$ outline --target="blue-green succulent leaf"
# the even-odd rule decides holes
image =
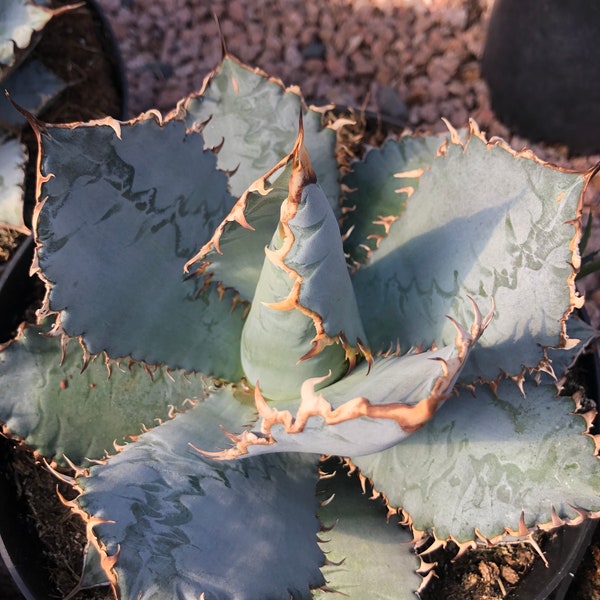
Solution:
[[[389,515],[381,499],[371,499],[362,489],[358,477],[350,475],[344,467],[338,467],[333,478],[327,477],[319,482],[318,491],[326,501],[319,511],[319,517],[327,529],[321,536],[323,540],[321,547],[327,554],[328,561],[322,570],[327,581],[326,590],[317,590],[312,594],[315,600],[329,600],[332,596],[332,591],[350,598],[365,598],[376,597],[382,600],[415,600],[415,591],[422,585],[422,577],[415,572],[420,566],[420,561],[414,551],[412,534],[398,524],[398,515]]]
[[[12,72],[2,83],[3,90],[8,90],[11,100],[30,113],[36,115],[66,87],[66,83],[45,66],[41,61],[31,59]],[[0,94],[0,126],[11,129],[18,129],[25,125],[27,121],[21,112],[17,111],[5,95]]]
[[[570,346],[569,348],[561,348],[557,349],[549,348],[547,352],[548,361],[546,365],[546,370],[550,378],[546,381],[551,383],[563,379],[574,365],[577,359],[590,345],[597,337],[597,330],[581,318],[578,313],[573,313],[567,321],[567,334],[570,339],[575,339],[580,340],[579,344]]]
[[[30,43],[33,33],[42,29],[54,13],[50,10],[36,5],[32,0],[4,0],[0,5],[0,76],[4,76],[5,70],[15,62],[15,49],[27,47]]]
[[[305,144],[314,161],[318,179],[334,209],[338,210],[339,191],[338,170],[334,152],[336,139],[335,130],[322,126],[322,111],[303,107],[303,102],[297,90],[285,89],[283,85],[260,71],[246,66],[230,56],[226,56],[218,68],[207,80],[201,92],[187,99],[180,108],[180,116],[184,118],[188,127],[201,128],[208,147],[218,148],[218,164],[221,169],[232,173],[230,181],[232,195],[238,197],[257,179],[261,177],[292,150],[297,137],[299,113],[302,109],[305,134]]]
[[[401,507],[409,514],[418,530],[433,530],[440,540],[452,536],[458,541],[473,540],[476,528],[485,537],[491,539],[505,533],[505,526],[518,531],[522,510],[527,527],[553,523],[553,511],[567,522],[581,516],[578,509],[600,513],[600,462],[596,456],[598,441],[584,434],[587,428],[584,417],[573,414],[574,402],[570,397],[556,397],[556,387],[550,384],[536,385],[530,381],[524,384],[525,396],[510,380],[499,384],[496,396],[485,386],[478,386],[475,394],[466,389],[440,409],[432,420],[403,443],[376,455],[352,458],[354,463],[394,507]]]
[[[421,353],[375,358],[371,367],[363,363],[343,378],[322,389],[322,394],[315,393],[315,386],[327,381],[328,375],[309,379],[302,383],[297,399],[286,401],[265,400],[259,385],[255,389],[255,401],[262,420],[259,429],[230,436],[235,445],[230,449],[209,453],[214,457],[222,459],[273,452],[313,452],[322,454],[347,456],[375,453],[400,442],[430,419],[438,408],[451,394],[459,374],[475,343],[489,322],[490,314],[483,318],[477,309],[477,316],[469,332],[455,323],[458,331],[453,345]]]
[[[81,578],[77,589],[87,589],[96,587],[109,586],[110,582],[105,572],[102,567],[102,556],[95,545],[89,542],[87,543],[84,553],[84,561]]]
[[[0,137],[0,228],[5,227],[24,232],[28,231],[24,223],[23,210],[23,183],[25,174],[26,152],[18,139]]]
[[[102,465],[90,468],[88,477],[78,479],[83,491],[77,502],[90,518],[104,521],[95,526],[96,543],[104,553],[117,560],[108,574],[123,598],[149,599],[198,598],[204,593],[205,600],[271,598],[310,598],[310,588],[321,586],[324,580],[319,568],[325,560],[316,540],[320,527],[316,514],[318,506],[315,490],[318,477],[318,458],[296,454],[253,458],[246,461],[222,462],[205,459],[188,444],[193,439],[206,446],[218,443],[220,425],[230,428],[243,426],[254,418],[254,406],[232,387],[225,387],[191,409],[147,433]]]
[[[189,400],[196,400],[204,396],[204,385],[200,377],[175,371],[168,373],[161,368],[148,372],[137,364],[111,365],[109,378],[108,366],[101,357],[93,358],[84,370],[81,348],[76,341],[65,341],[66,347],[62,348],[60,336],[50,336],[48,325],[24,328],[17,339],[0,350],[0,422],[5,423],[9,431],[45,457],[50,457],[65,465],[65,456],[76,464],[83,464],[88,459],[100,459],[114,450],[114,443],[122,444],[131,436],[139,435],[144,429],[169,418],[172,412],[186,407]]]
[[[467,295],[483,306],[493,297],[497,313],[465,369],[465,381],[477,378],[494,379],[502,372],[517,376],[524,367],[536,368],[544,358],[544,347],[570,345],[565,333],[565,320],[574,307],[581,305],[574,288],[574,268],[579,262],[577,247],[578,230],[577,221],[586,176],[562,171],[535,160],[531,155],[514,153],[499,143],[487,143],[473,126],[465,142],[456,133],[421,176],[417,187],[401,217],[391,224],[389,234],[372,253],[370,261],[355,273],[353,282],[364,325],[372,348],[386,347],[393,335],[404,349],[417,344],[447,344],[454,332],[444,316],[448,314],[460,322],[468,321],[471,310]]]
[[[330,382],[337,379],[356,363],[356,357],[365,351],[365,335],[360,318],[344,254],[337,220],[322,190],[318,184],[306,151],[302,146],[301,133],[298,144],[290,157],[294,164],[289,180],[288,196],[281,205],[280,222],[268,247],[250,311],[244,326],[241,343],[241,359],[246,376],[253,385],[260,380],[261,386],[267,396],[280,400],[295,397],[304,380],[330,371]]]
[[[345,196],[344,204],[347,209],[344,219],[344,226],[349,233],[344,242],[345,250],[353,262],[365,263],[387,234],[391,225],[405,210],[407,202],[418,186],[420,176],[430,165],[447,136],[432,136],[423,137],[405,136],[398,140],[389,139],[381,148],[368,151],[363,161],[357,161],[352,164],[352,170],[344,176],[342,182],[348,191]]]
[[[196,256],[192,257],[186,265],[186,270],[201,276],[210,276],[212,280],[217,281],[236,290],[242,300],[251,302],[256,291],[265,255],[265,248],[269,243],[279,222],[279,213],[281,205],[287,196],[287,185],[289,174],[283,173],[274,186],[267,194],[252,192],[242,198],[243,207],[238,203],[218,228],[213,236]],[[243,217],[239,216],[241,208]]]
[[[222,285],[244,291],[244,299],[253,300],[241,338],[241,358],[245,375],[252,384],[259,380],[266,395],[280,399],[293,397],[305,379],[332,370],[334,380],[355,364],[358,354],[367,354],[364,334],[343,249],[338,222],[322,189],[316,182],[316,175],[303,142],[304,132],[301,126],[295,147],[270,172],[285,168],[273,187],[265,193],[267,174],[243,195],[217,229],[214,236],[186,266],[199,263],[198,272],[219,280]],[[253,264],[260,249],[261,269],[256,271]]]
[[[227,192],[227,175],[217,170],[215,154],[205,149],[201,135],[185,131],[183,123],[174,119],[163,123],[152,113],[124,125],[110,119],[94,123],[69,126],[47,126],[39,133],[43,155],[41,201],[36,212],[37,263],[50,288],[47,310],[60,312],[60,325],[69,336],[80,336],[90,354],[106,351],[113,358],[128,356],[141,361],[234,379],[240,376],[239,343],[244,310],[234,305],[235,291],[219,289],[200,278],[183,279],[183,266],[201,240],[207,240],[234,202]]]

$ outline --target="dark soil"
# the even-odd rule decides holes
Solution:
[[[455,560],[451,557],[457,549],[451,547],[437,559],[436,575],[420,596],[424,600],[489,600],[507,597],[524,576],[528,574],[536,561],[542,563],[541,559],[533,548],[524,544],[505,545],[490,549],[471,551]]]
[[[73,490],[69,485],[59,481],[30,451],[9,440],[0,440],[0,458],[5,462],[0,472],[10,492],[1,494],[7,506],[2,515],[10,514],[17,526],[14,531],[3,532],[7,547],[11,541],[19,544],[18,551],[10,551],[14,561],[24,568],[22,572],[32,593],[44,594],[47,599],[63,598],[76,587],[82,568],[83,549],[86,543],[86,534],[81,519],[59,501],[57,491],[66,499],[73,499]]]

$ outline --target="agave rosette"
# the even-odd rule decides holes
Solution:
[[[591,331],[571,313],[583,303],[575,288],[582,193],[591,175],[565,172],[496,141],[488,142],[472,122],[466,132],[391,140],[355,163],[343,179],[344,198],[340,201],[339,168],[335,160],[336,126],[324,126],[322,111],[305,106],[298,92],[226,56],[198,93],[186,98],[164,119],[153,110],[125,124],[112,120],[54,126],[34,123],[42,153],[35,223],[37,252],[33,268],[48,285],[39,325],[24,328],[1,352],[0,418],[8,431],[53,460],[81,464],[71,482],[81,493],[70,505],[88,521],[92,545],[82,586],[98,581],[96,569],[122,598],[212,598],[317,597],[331,589],[359,595],[376,585],[382,596],[409,597],[422,582],[408,532],[385,518],[397,513],[415,529],[467,545],[477,534],[496,541],[512,529],[525,538],[536,525],[550,527],[600,513],[597,440],[587,433],[591,413],[574,416],[571,398],[556,398],[556,383],[591,338]],[[319,467],[321,454],[341,456],[367,478],[385,501],[382,514],[372,512],[343,478],[322,478]],[[323,543],[317,534],[337,519]],[[318,506],[332,492],[333,502]]]

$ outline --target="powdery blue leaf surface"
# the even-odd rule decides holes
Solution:
[[[64,455],[76,464],[83,464],[86,458],[101,459],[109,452],[114,452],[113,442],[122,443],[131,435],[139,435],[147,427],[155,426],[158,421],[168,419],[172,410],[187,407],[186,399],[195,400],[204,396],[204,384],[198,376],[186,376],[179,372],[166,373],[163,369],[157,369],[151,374],[138,365],[112,365],[110,376],[102,356],[92,360],[82,373],[83,354],[78,342],[71,340],[67,345],[63,361],[60,337],[47,337],[49,326],[35,327],[31,326],[22,331],[17,340],[0,351],[0,421],[6,424],[11,433],[19,437],[46,457],[52,457],[64,465]]]
[[[24,232],[28,231],[23,221],[23,190],[24,172],[26,160],[26,150],[17,139],[0,138],[0,227],[8,227]]]
[[[252,302],[265,258],[265,248],[269,243],[279,222],[279,214],[281,205],[287,196],[287,183],[288,177],[283,174],[280,179],[285,179],[283,186],[278,185],[265,195],[255,192],[248,195],[244,216],[245,220],[252,230],[248,229],[235,220],[225,220],[222,224],[222,230],[218,229],[218,251],[214,248],[215,241],[211,239],[202,250],[203,255],[200,260],[193,257],[187,268],[198,275],[210,275],[212,279],[236,290],[244,301]]]
[[[94,545],[88,542],[84,552],[84,561],[81,578],[76,589],[87,589],[91,588],[109,586],[110,584],[105,572],[102,567],[102,555]]]
[[[201,127],[208,147],[218,148],[219,168],[232,172],[230,183],[232,195],[238,197],[257,179],[262,176],[292,150],[298,134],[299,113],[302,109],[306,146],[314,162],[319,182],[333,206],[337,210],[339,193],[338,170],[334,152],[336,139],[335,130],[322,127],[322,112],[314,109],[302,108],[303,104],[299,91],[292,88],[285,89],[282,83],[268,76],[259,70],[250,68],[230,56],[226,56],[220,65],[208,79],[199,95],[191,96],[180,108],[180,116],[185,119],[188,127]]]
[[[301,128],[293,150],[270,171],[286,167],[268,194],[263,191],[268,174],[252,187],[261,193],[245,193],[217,229],[214,236],[186,266],[199,262],[199,271],[217,279],[225,286],[245,290],[245,294],[252,302],[244,327],[241,342],[242,365],[247,379],[253,384],[259,380],[267,396],[281,399],[295,396],[303,380],[331,370],[335,379],[342,375],[361,353],[367,353],[363,342],[366,338],[361,322],[344,254],[338,222],[322,189],[317,183],[311,161],[303,144],[304,132]],[[258,230],[247,231],[253,226],[248,219],[256,216]],[[271,230],[267,240],[265,226],[270,226]],[[255,240],[256,236],[262,244],[269,243],[260,247]]]
[[[549,377],[544,380],[551,383],[564,377],[574,365],[577,359],[594,341],[597,337],[597,331],[589,324],[576,312],[571,315],[567,322],[567,335],[572,339],[576,339],[581,340],[579,344],[567,349],[549,349],[547,353],[549,361]]]
[[[405,136],[398,140],[389,139],[380,149],[371,149],[362,160],[352,164],[352,170],[343,177],[343,185],[349,190],[344,200],[344,205],[352,209],[345,213],[344,228],[351,232],[344,242],[345,249],[353,262],[365,263],[373,251],[387,234],[391,223],[399,217],[405,209],[408,201],[419,184],[419,179],[424,169],[429,168],[440,147],[449,136]]]
[[[66,83],[47,68],[38,60],[31,59],[10,74],[2,83],[2,91],[7,90],[10,94],[11,100],[32,114],[36,115],[66,87]],[[26,124],[26,119],[9,101],[4,94],[0,94],[0,126],[11,128],[20,128]]]
[[[362,340],[366,339],[358,311],[344,255],[337,221],[321,188],[315,183],[303,184],[298,190],[293,187],[298,176],[292,172],[288,199],[281,206],[281,221],[266,251],[266,256],[254,297],[242,334],[241,359],[246,376],[253,385],[259,380],[265,395],[279,400],[296,396],[304,380],[331,371],[330,381],[336,381],[348,368],[348,360],[352,365],[364,347]]]
[[[291,455],[252,458],[244,461],[220,462],[204,458],[187,443],[194,439],[202,445],[214,445],[221,434],[219,426],[240,427],[254,417],[253,405],[227,386],[187,412],[143,435],[104,465],[90,468],[89,477],[78,480],[84,491],[77,501],[90,516],[113,521],[96,525],[94,531],[109,555],[119,554],[114,567],[121,595],[126,598],[197,599],[203,594],[206,600],[272,598],[310,598],[310,589],[325,582],[319,569],[324,559],[315,537],[320,528],[316,514],[318,505],[315,492],[318,475],[318,457]]]
[[[353,462],[394,507],[401,507],[408,512],[418,530],[433,529],[439,539],[452,536],[459,541],[473,540],[476,528],[488,538],[503,534],[506,526],[517,531],[522,510],[527,526],[551,523],[553,506],[561,518],[568,520],[579,516],[573,507],[600,512],[600,462],[595,455],[595,441],[584,433],[587,428],[584,417],[572,414],[574,403],[570,397],[557,397],[554,385],[526,383],[524,397],[512,381],[500,383],[496,396],[486,387],[477,387],[475,395],[466,390],[448,401],[425,427],[397,446],[376,455],[352,458]]]
[[[60,324],[70,336],[82,336],[89,353],[107,352],[113,358],[130,355],[137,360],[234,379],[240,376],[239,349],[243,310],[234,306],[235,293],[210,284],[204,291],[202,278],[183,279],[183,267],[199,240],[207,240],[234,203],[227,191],[227,175],[217,170],[215,154],[204,149],[201,135],[185,132],[183,123],[174,120],[160,124],[152,113],[122,125],[110,120],[76,126],[50,126],[42,130],[43,172],[42,203],[36,210],[37,260],[43,276],[50,284],[49,309],[60,312]]]
[[[500,144],[488,144],[474,128],[465,143],[455,135],[444,151],[421,176],[417,187],[401,217],[391,224],[389,234],[372,254],[369,262],[355,273],[353,283],[367,335],[374,350],[388,345],[392,336],[406,349],[416,344],[445,344],[455,334],[443,315],[450,315],[460,322],[468,322],[471,308],[466,296],[472,296],[480,306],[487,306],[493,297],[496,307],[494,318],[467,365],[469,378],[495,379],[501,371],[517,375],[524,365],[536,367],[543,358],[543,346],[564,345],[564,324],[567,314],[581,301],[575,295],[573,265],[578,263],[576,220],[586,176],[549,167],[526,155],[516,155]]]
[[[349,475],[344,467],[337,467],[334,479],[327,478],[320,480],[318,488],[324,500],[334,495],[319,511],[319,517],[327,529],[320,536],[323,540],[321,546],[329,562],[321,569],[327,581],[327,591],[316,590],[313,594],[314,600],[329,600],[334,597],[331,590],[350,598],[377,598],[381,600],[416,600],[415,592],[422,584],[422,577],[415,572],[421,565],[414,551],[411,534],[398,524],[398,515],[389,515],[381,499],[372,500],[362,489],[358,477]]]
[[[15,58],[15,47],[24,48],[28,46],[34,32],[42,29],[52,16],[52,11],[38,6],[30,0],[4,0],[0,5],[0,75],[4,73],[5,68],[13,63]]]

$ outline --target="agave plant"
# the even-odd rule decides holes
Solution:
[[[12,107],[5,95],[9,93],[13,100],[31,113],[37,114],[65,88],[66,84],[39,60],[30,56],[30,51],[34,48],[37,37],[51,18],[81,5],[75,4],[53,9],[46,6],[44,1],[24,0],[3,0],[0,11],[0,228],[8,228],[17,232],[30,233],[23,216],[23,184],[25,176],[26,152],[20,140],[20,134],[27,120]]]
[[[574,398],[556,395],[566,372],[593,335],[574,313],[584,303],[575,288],[582,193],[592,173],[566,172],[484,136],[472,122],[466,131],[392,139],[347,166],[336,154],[336,141],[348,120],[324,121],[322,110],[307,107],[298,92],[226,55],[217,69],[166,118],[152,110],[133,120],[48,125],[31,118],[41,150],[35,226],[36,253],[32,270],[46,282],[47,294],[36,325],[24,326],[0,354],[0,417],[7,433],[32,448],[58,471],[65,464],[75,471],[62,477],[80,494],[67,504],[86,521],[90,543],[81,587],[105,582],[118,598],[320,598],[333,589],[353,597],[410,598],[428,579],[414,544],[428,534],[437,547],[452,539],[464,550],[476,543],[531,538],[532,531],[600,516],[598,439],[587,432],[595,411],[574,414]],[[344,473],[348,465],[385,505],[381,514]],[[334,478],[323,456],[341,458]]]

